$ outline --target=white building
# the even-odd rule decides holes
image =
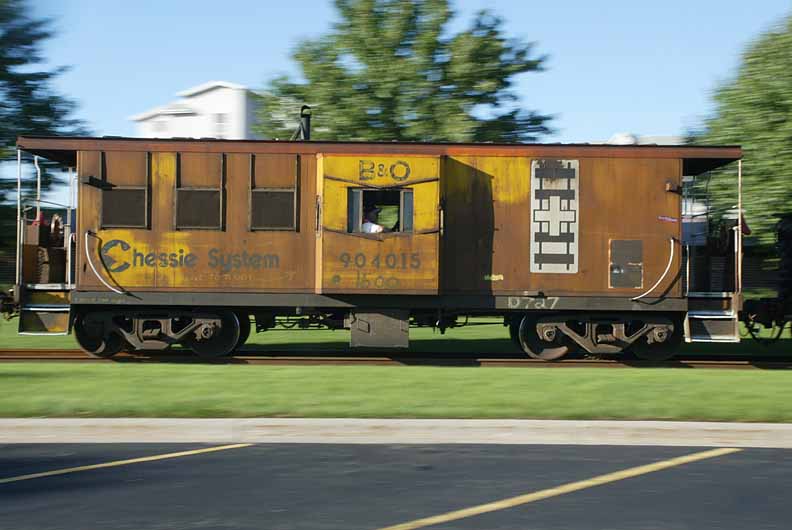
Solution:
[[[664,136],[660,135],[646,136],[637,135],[632,133],[621,132],[612,135],[610,139],[604,143],[612,145],[681,145],[685,144],[685,138],[681,136]]]
[[[137,122],[137,137],[164,138],[183,137],[194,138],[251,139],[257,138],[252,129],[255,119],[255,109],[256,103],[252,92],[245,86],[222,81],[211,81],[177,93],[180,99],[131,117],[130,120]]]

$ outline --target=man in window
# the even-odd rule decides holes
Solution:
[[[364,221],[362,225],[362,229],[363,233],[381,233],[387,231],[382,225],[378,224],[378,216],[381,209],[375,206],[370,206],[365,210],[364,217]]]

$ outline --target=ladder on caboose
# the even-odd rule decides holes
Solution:
[[[41,168],[35,155],[34,162],[36,173],[36,199],[27,201],[22,200],[22,166],[21,151],[18,151],[17,230],[15,297],[19,307],[19,322],[18,333],[22,335],[68,335],[70,322],[70,293],[74,286],[73,258],[75,247],[74,234],[76,211],[74,207],[75,177],[70,167],[68,171],[69,191],[69,205],[41,200]],[[49,210],[52,215],[48,221],[45,210]]]
[[[686,286],[688,306],[684,327],[686,342],[707,342],[730,343],[740,342],[740,326],[739,313],[742,308],[742,248],[743,240],[742,191],[742,161],[739,159],[737,170],[737,199],[735,224],[731,229],[731,255],[722,256],[723,270],[716,274],[711,262],[707,260],[707,266],[701,272],[707,273],[706,290],[698,290],[692,269],[695,265],[692,257],[690,239],[686,245]],[[703,199],[692,193],[694,186],[686,186],[683,190],[687,211],[688,220],[696,216],[692,207]],[[709,251],[706,238],[709,227],[705,225],[704,240],[704,253]],[[703,197],[705,211],[708,216],[710,209],[708,197]],[[685,227],[685,212],[683,208],[683,232]],[[728,260],[733,260],[730,267],[724,266]],[[719,285],[722,289],[712,289],[713,284]],[[687,237],[691,238],[693,231],[689,230]],[[733,274],[725,274],[731,267]]]

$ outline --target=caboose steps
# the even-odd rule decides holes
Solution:
[[[740,341],[738,308],[740,307],[740,295],[733,293],[689,293],[689,307],[685,324],[685,330],[686,342],[701,342],[734,343]]]
[[[739,328],[739,321],[737,315],[731,311],[724,311],[719,314],[715,312],[711,311],[698,312],[690,311],[687,316],[686,323],[686,332],[687,342],[702,342],[735,343],[740,341]]]
[[[18,333],[22,335],[68,335],[70,316],[70,291],[65,285],[53,284],[31,284],[25,286],[22,292]]]

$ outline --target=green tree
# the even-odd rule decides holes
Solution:
[[[334,0],[340,20],[327,35],[299,43],[293,55],[301,70],[303,81],[298,82],[282,76],[273,80],[261,97],[259,133],[267,137],[289,138],[296,125],[296,117],[301,103],[312,105],[315,125],[312,138],[329,140],[398,141],[507,142],[531,141],[548,132],[548,116],[522,109],[518,98],[512,89],[514,78],[520,74],[542,70],[544,57],[533,56],[532,45],[503,35],[502,20],[486,11],[478,12],[468,29],[448,36],[448,24],[453,15],[447,0]]]
[[[695,132],[690,140],[700,144],[741,144],[744,151],[743,180],[744,204],[747,222],[762,245],[772,244],[774,240],[773,226],[777,220],[772,214],[792,212],[792,101],[792,15],[764,34],[748,46],[744,53],[736,76],[719,86],[714,94],[715,110],[712,116],[706,120],[701,131]],[[736,167],[713,174],[709,189],[715,207],[722,212],[736,203]]]
[[[81,122],[72,116],[75,106],[73,101],[57,93],[53,86],[54,79],[65,71],[64,67],[47,69],[43,67],[42,44],[52,36],[51,20],[31,17],[30,7],[26,0],[0,0],[0,162],[14,159],[16,138],[20,135],[42,135],[81,134],[86,132]],[[0,179],[0,254],[13,246],[15,209],[8,201],[10,197],[8,192],[16,189],[16,179]],[[59,173],[50,169],[43,172],[42,191],[46,191],[60,182]],[[28,178],[26,192],[30,193],[34,184]]]

